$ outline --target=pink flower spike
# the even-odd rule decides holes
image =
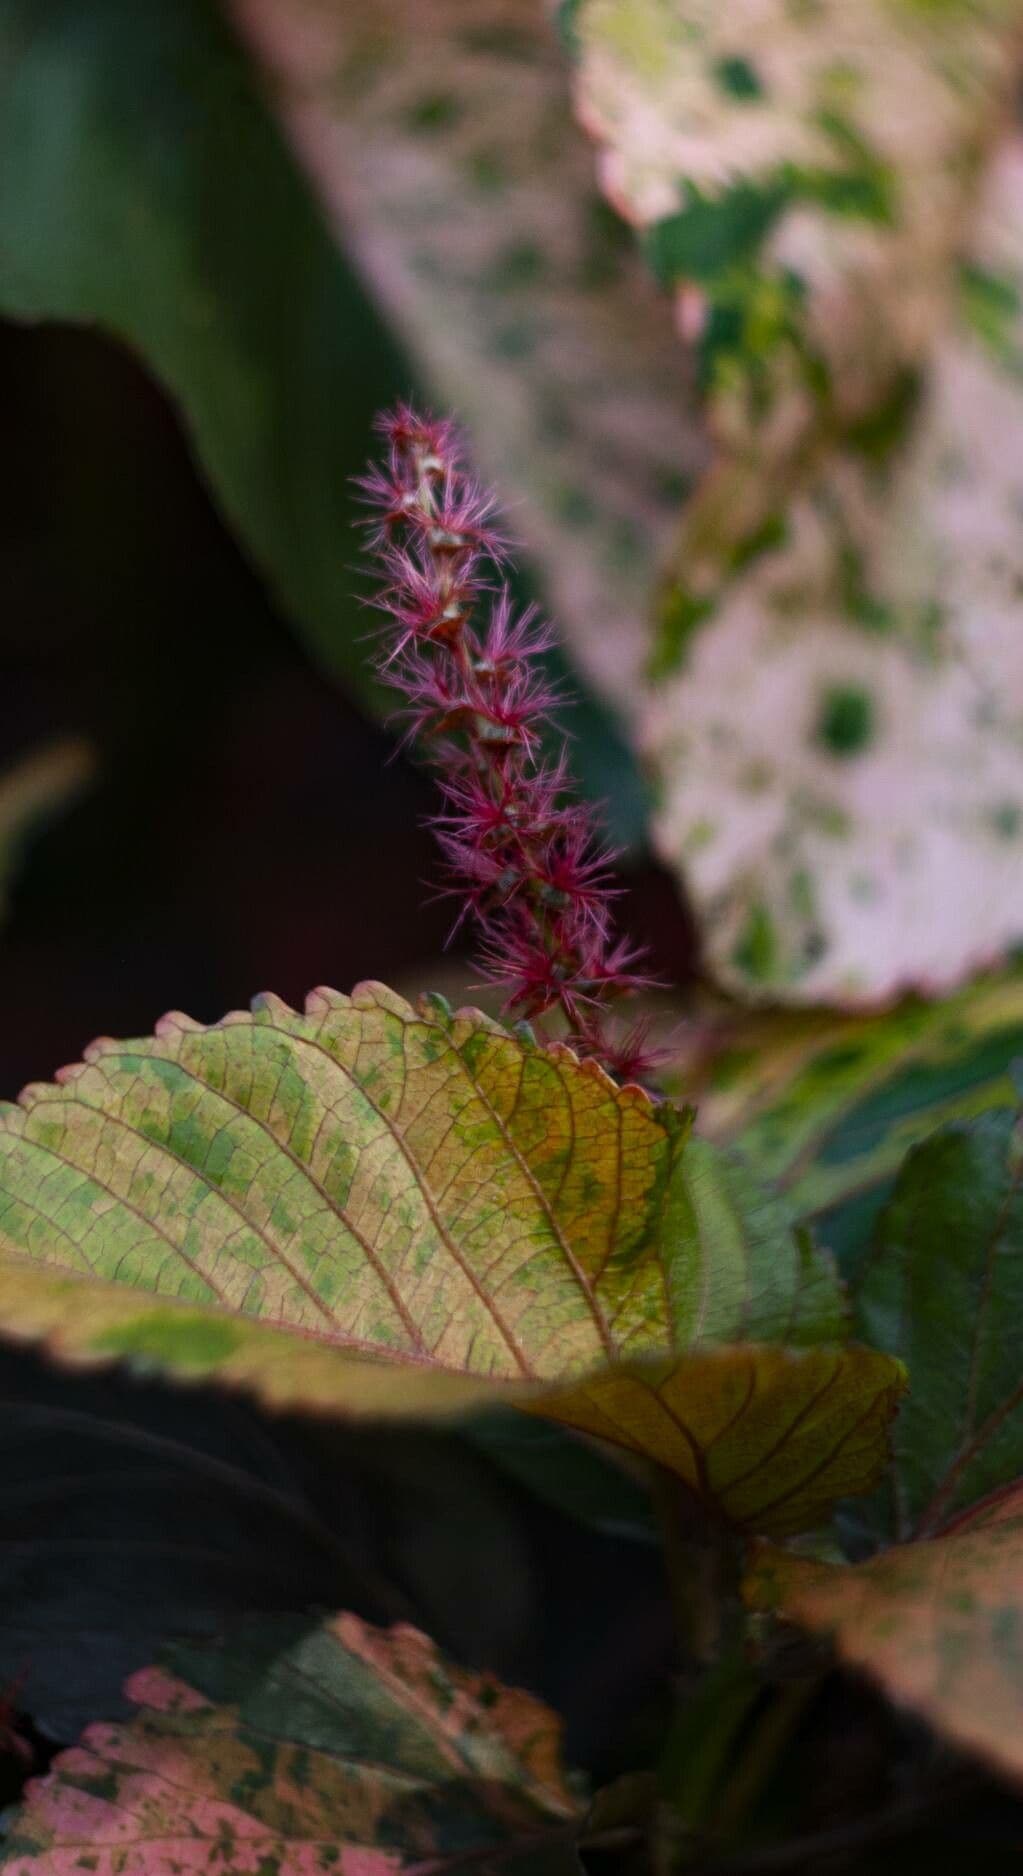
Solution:
[[[467,471],[455,426],[401,405],[377,422],[389,450],[385,465],[371,466],[357,486],[369,509],[368,542],[381,578],[375,602],[384,619],[377,669],[402,698],[406,743],[419,742],[441,772],[442,809],[432,820],[448,874],[445,891],[462,898],[456,929],[470,915],[482,934],[481,961],[488,980],[504,992],[506,1009],[531,1019],[559,1009],[579,1050],[618,1073],[633,1072],[645,1054],[640,1037],[615,1042],[604,1030],[607,1005],[647,986],[640,952],[612,935],[613,855],[601,845],[593,809],[573,797],[564,743],[553,763],[542,756],[562,700],[542,667],[554,637],[533,606],[516,612],[506,587],[493,588],[489,575],[507,554],[507,541],[495,521],[495,500]]]

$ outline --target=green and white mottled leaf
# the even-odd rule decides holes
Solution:
[[[376,1631],[352,1615],[340,1615],[317,1628],[293,1619],[253,1621],[237,1629],[221,1648],[172,1650],[168,1668],[143,1669],[128,1685],[139,1711],[127,1724],[89,1726],[78,1746],[60,1755],[46,1779],[34,1780],[11,1824],[1,1861],[10,1876],[52,1876],[83,1865],[103,1876],[168,1876],[174,1871],[306,1876],[333,1869],[340,1876],[396,1876],[399,1871],[536,1871],[538,1876],[570,1876],[580,1868],[574,1847],[582,1809],[562,1770],[559,1722],[536,1698],[450,1666],[426,1637],[408,1626]]]
[[[1023,1483],[1016,1481],[931,1538],[897,1546],[853,1567],[819,1563],[765,1545],[757,1547],[745,1590],[748,1600],[832,1641],[841,1660],[872,1677],[891,1699],[909,1705],[957,1744],[986,1758],[1001,1774],[1023,1783],[1023,1662],[1017,1640],[1023,1615]]]
[[[571,656],[620,709],[643,663],[649,594],[685,488],[703,454],[692,391],[666,306],[596,191],[590,155],[572,122],[565,57],[543,0],[375,0],[226,0],[227,11],[263,64],[284,125],[331,217],[335,230],[420,366],[431,396],[466,420],[480,465],[511,502],[514,530],[533,558]]]
[[[649,700],[645,740],[662,789],[654,836],[664,859],[683,872],[705,929],[708,960],[724,982],[753,996],[874,1006],[912,987],[936,995],[1002,957],[1023,935],[1023,572],[1019,520],[1023,496],[1023,153],[1007,145],[989,178],[957,316],[937,344],[918,407],[880,452],[849,436],[788,490],[727,460],[698,497],[689,526],[705,530],[706,562],[694,547],[687,560],[687,589],[673,594],[681,667]]]
[[[1023,1164],[1014,1111],[1002,1110],[946,1127],[910,1151],[880,1223],[874,1253],[857,1297],[857,1318],[873,1344],[907,1361],[913,1384],[895,1429],[891,1483],[891,1526],[896,1538],[932,1532],[950,1518],[1023,1472]]]
[[[576,98],[581,121],[597,142],[600,179],[613,204],[643,231],[647,252],[663,279],[678,286],[683,332],[706,331],[715,426],[734,443],[741,437],[761,462],[788,460],[815,430],[871,412],[905,369],[922,361],[940,323],[950,270],[980,161],[1009,111],[1017,48],[1019,0],[958,0],[936,9],[913,0],[822,0],[810,7],[778,0],[580,0],[572,5],[570,38],[578,59]]]
[[[381,986],[365,985],[350,998],[317,991],[301,1017],[271,997],[207,1030],[178,1015],[165,1019],[153,1040],[96,1043],[56,1086],[32,1086],[0,1115],[0,1329],[43,1340],[64,1360],[126,1359],[255,1389],[264,1399],[378,1416],[455,1412],[493,1402],[517,1403],[661,1460],[735,1522],[766,1530],[807,1528],[834,1497],[869,1488],[883,1463],[885,1428],[903,1381],[898,1362],[842,1346],[842,1305],[834,1274],[742,1166],[689,1136],[689,1119],[558,1048],[543,1050],[471,1011],[453,1017],[433,1000],[415,1010]]]

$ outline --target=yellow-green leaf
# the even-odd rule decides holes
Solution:
[[[748,1599],[757,1607],[770,1608],[806,1629],[831,1637],[842,1660],[874,1677],[892,1698],[912,1706],[956,1742],[987,1757],[1002,1771],[1023,1782],[1023,1661],[1018,1640],[1023,1618],[1023,1482],[1018,1481],[982,1503],[934,1538],[897,1546],[853,1567],[823,1564],[760,1545],[747,1586]]]
[[[864,1350],[840,1348],[843,1309],[834,1275],[742,1167],[689,1134],[689,1116],[613,1082],[563,1048],[543,1049],[471,1011],[453,1016],[434,1000],[413,1008],[378,985],[362,985],[351,998],[316,991],[300,1016],[273,997],[208,1029],[173,1015],[146,1041],[98,1041],[54,1086],[34,1085],[0,1117],[0,1329],[47,1340],[66,1359],[130,1358],[175,1373],[248,1385],[272,1402],[308,1402],[346,1412],[405,1416],[509,1399],[595,1431],[669,1464],[727,1514],[766,1532],[812,1524],[836,1496],[867,1488],[883,1463],[885,1426],[902,1383],[899,1362]]]

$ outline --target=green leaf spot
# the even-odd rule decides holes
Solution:
[[[661,219],[648,230],[645,243],[649,263],[665,285],[686,278],[710,282],[735,265],[751,258],[792,195],[785,181],[759,185],[739,182],[717,197],[708,197],[692,184],[684,185],[683,205],[675,215]]]
[[[778,964],[778,946],[776,929],[770,914],[764,905],[758,904],[751,908],[741,937],[734,952],[734,964],[756,982],[768,982],[774,977]]]
[[[760,99],[764,94],[764,86],[755,68],[746,57],[736,55],[719,59],[714,69],[717,80],[723,90],[735,99],[742,101]]]
[[[202,1315],[169,1310],[166,1314],[148,1313],[109,1329],[95,1339],[91,1345],[95,1354],[147,1359],[179,1369],[206,1370],[228,1358],[244,1342],[244,1330],[241,1326]]]
[[[871,695],[860,687],[843,685],[830,688],[825,695],[822,705],[816,735],[818,743],[836,757],[844,759],[861,753],[872,743],[874,732],[874,709]]]

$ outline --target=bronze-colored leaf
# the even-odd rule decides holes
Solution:
[[[912,1706],[957,1743],[984,1756],[1013,1780],[1023,1781],[1023,1662],[1018,1639],[1023,1618],[1023,1483],[1018,1481],[972,1509],[938,1536],[895,1547],[853,1567],[821,1564],[766,1546],[758,1546],[747,1588],[748,1600],[831,1640],[842,1660],[878,1681],[891,1698]]]

